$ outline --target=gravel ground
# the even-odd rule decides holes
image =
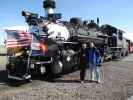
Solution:
[[[83,84],[82,85],[79,81],[79,71],[74,72],[63,76],[59,78],[58,78],[51,82],[47,81],[37,78],[32,81],[33,82],[28,83],[24,83],[18,86],[9,85],[8,81],[6,77],[5,68],[5,66],[1,66],[0,77],[0,100],[132,100],[133,97],[131,97],[133,94],[133,55],[129,55],[131,56],[125,58],[120,61],[116,61],[106,62],[101,69],[103,77],[101,85],[94,82],[92,83],[88,81],[90,76],[89,75],[89,71],[87,71],[86,82]]]

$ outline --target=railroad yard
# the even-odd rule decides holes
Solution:
[[[0,10],[1,12],[0,20],[1,18],[0,31],[1,35],[0,44],[0,100],[133,100],[133,33],[132,26],[133,26],[131,21],[133,16],[131,12],[132,12],[132,2],[123,1],[119,1],[113,0],[105,2],[107,0],[99,1],[80,1],[67,0],[69,1],[53,0],[43,0],[21,1],[15,0],[9,3],[9,1],[5,0],[1,0],[0,2],[2,5]],[[93,72],[97,72],[95,74],[97,81],[94,81]],[[86,75],[84,73],[87,66]],[[98,68],[100,72],[97,70]]]
[[[93,83],[89,82],[89,70],[87,71],[86,82],[82,85],[79,81],[79,71],[74,72],[55,79],[51,81],[46,80],[44,75],[43,78],[41,78],[37,77],[30,82],[16,82],[10,83],[7,77],[5,70],[5,64],[1,65],[0,70],[0,100],[132,100],[131,96],[133,95],[133,54],[120,60],[107,62],[104,63],[102,69],[101,67],[103,79],[101,84],[98,84],[94,82]],[[5,59],[7,58],[1,57],[1,59]]]

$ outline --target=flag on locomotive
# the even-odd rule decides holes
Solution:
[[[19,80],[27,79],[31,78],[29,71],[29,60],[30,56],[41,55],[45,54],[46,51],[47,53],[48,48],[47,44],[45,42],[44,38],[40,37],[40,36],[33,33],[31,33],[19,30],[5,30],[5,31],[7,34],[7,38],[5,43],[7,50],[8,58],[8,62],[6,67],[8,74],[8,78],[11,78]]]
[[[8,48],[21,47],[27,46],[30,45],[31,39],[31,34],[30,33],[18,30],[5,30],[7,34],[6,47]]]
[[[15,49],[16,47],[16,51],[17,51],[18,50],[19,52],[20,48],[28,47],[31,46],[31,50],[33,53],[33,51],[35,52],[36,50],[36,53],[46,52],[48,47],[47,48],[47,44],[45,44],[45,42],[43,38],[38,35],[37,35],[34,33],[25,32],[20,30],[5,30],[7,34],[6,44],[6,48],[12,50],[10,49]],[[18,52],[15,52],[15,54],[16,53]]]

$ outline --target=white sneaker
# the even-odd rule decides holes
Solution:
[[[85,81],[81,81],[81,84],[85,83],[83,82]]]
[[[100,84],[102,82],[99,80],[96,82]]]

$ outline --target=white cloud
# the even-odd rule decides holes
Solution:
[[[131,40],[132,42],[133,40],[133,33],[125,33],[124,36],[125,37]]]
[[[13,30],[21,30],[25,31],[29,29],[28,28],[27,26],[12,26],[10,27],[6,27],[2,29],[6,30],[4,29]]]

